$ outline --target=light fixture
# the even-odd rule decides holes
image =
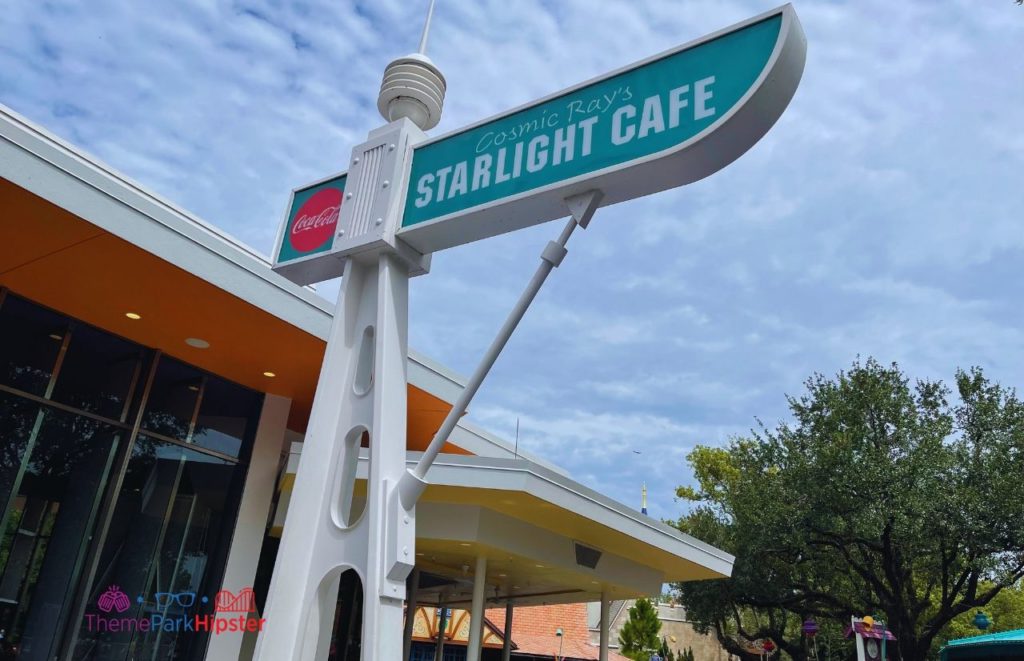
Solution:
[[[194,348],[201,349],[206,349],[210,347],[210,343],[202,339],[198,338],[194,338],[190,337],[185,339],[185,343],[190,346]]]
[[[544,567],[544,565],[540,564],[535,564],[535,567],[538,568],[543,569]]]
[[[56,340],[58,341],[63,340],[63,335],[60,334],[55,332],[56,333],[50,333],[49,336],[51,339]]]
[[[266,371],[262,373],[265,377],[272,378],[276,377],[276,373],[275,373],[271,371]]]
[[[198,392],[200,388],[199,387],[199,386],[194,384],[190,384],[189,386],[188,384],[188,390],[195,392]]]
[[[137,313],[133,312],[128,312],[124,314],[128,318],[132,320],[137,320],[141,319],[141,315]]]
[[[497,575],[499,576],[497,577],[503,578],[507,577],[507,574],[503,573],[501,573]]]
[[[463,547],[469,547],[472,545],[469,543],[465,542],[461,542],[459,545]]]

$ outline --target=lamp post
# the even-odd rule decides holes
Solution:
[[[555,634],[559,641],[559,650],[558,655],[556,661],[562,661],[563,657],[562,656],[563,634],[563,629],[559,627],[556,630]]]
[[[819,626],[813,618],[808,617],[802,625],[802,631],[808,639],[808,644],[812,658],[817,661],[818,657],[816,645],[816,636],[819,630]]]

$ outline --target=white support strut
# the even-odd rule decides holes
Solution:
[[[565,246],[576,226],[586,229],[604,194],[598,190],[591,190],[564,200],[571,215],[557,240],[549,242],[541,253],[541,263],[461,393],[415,467],[406,471],[398,485],[403,506],[407,509],[412,508],[426,487],[426,474],[487,375],[553,268],[559,266],[567,253]]]
[[[405,470],[407,421],[408,291],[410,271],[423,271],[423,261],[393,240],[399,218],[397,202],[405,160],[422,132],[404,118],[370,133],[370,140],[354,149],[351,177],[354,191],[342,207],[339,234],[353,245],[346,257],[343,280],[308,426],[264,615],[266,624],[258,639],[255,661],[322,661],[328,658],[341,573],[352,569],[358,576],[363,592],[361,657],[366,661],[394,661],[403,657],[403,602],[415,555],[415,510],[402,508],[396,487]],[[368,444],[369,468],[365,506],[360,513],[354,490],[361,449]],[[353,235],[352,227],[366,228],[362,235]]]

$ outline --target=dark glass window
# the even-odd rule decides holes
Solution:
[[[262,403],[262,395],[165,356],[159,358],[146,402],[140,401],[155,355],[152,351],[9,294],[0,298],[0,383],[8,388],[0,391],[0,603],[0,661],[48,661],[68,654],[83,661],[127,661],[131,659],[201,660],[206,648],[206,634],[191,631],[105,632],[89,629],[87,618],[116,601],[121,618],[210,614],[234,529],[249,454]],[[142,431],[133,439],[128,414],[143,407]],[[45,403],[24,393],[51,399]]]
[[[243,444],[254,432],[262,400],[262,394],[214,377],[209,377],[203,390],[202,401],[192,440],[195,444],[231,456],[238,457]]]
[[[77,325],[73,328],[70,340],[51,399],[85,411],[113,419],[121,419],[134,381],[141,367],[143,352],[137,345],[84,325]]]
[[[205,380],[203,374],[195,368],[168,357],[162,357],[159,363],[147,404],[142,425],[144,429],[183,441],[188,439],[192,420],[195,414],[199,396]]]
[[[8,294],[0,305],[0,383],[36,395],[43,396],[56,364],[61,345],[68,328],[67,318]]]
[[[137,631],[114,632],[93,630],[89,626],[89,615],[98,616],[101,596],[113,585],[130,598],[131,607],[119,616],[150,619],[155,615],[171,618],[212,612],[233,527],[245,469],[240,465],[177,445],[140,435],[136,441],[100,560],[100,566],[87,602],[86,621],[82,623],[73,659],[82,660],[149,658],[168,659],[200,658],[205,645],[205,634],[197,632]]]
[[[30,413],[24,400],[0,394],[0,427],[16,430],[9,438],[3,471],[7,499],[0,545],[0,628],[4,633],[3,645],[19,649],[18,659],[51,659],[59,643],[60,627],[72,606],[69,597],[80,574],[81,565],[97,515],[99,502],[117,450],[124,437],[124,430],[88,418],[38,406]]]

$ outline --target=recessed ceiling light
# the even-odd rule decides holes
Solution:
[[[133,312],[128,312],[124,315],[128,318],[132,320],[137,320],[141,319],[141,315],[137,313]]]
[[[209,348],[210,344],[206,341],[202,339],[198,338],[187,338],[185,341],[186,344],[194,348],[203,349]]]
[[[459,544],[461,545],[459,546],[465,547],[469,547],[472,545],[469,543],[463,542]]]
[[[535,564],[535,567],[538,568],[544,568],[544,565],[540,564]]]
[[[50,338],[58,341],[63,340],[63,335],[56,333],[52,333],[48,335]]]
[[[504,578],[507,577],[507,574],[501,573],[502,574],[498,574],[498,577]]]
[[[188,387],[189,390],[194,392],[198,392],[200,388],[199,387],[199,386],[194,384],[190,384]]]
[[[276,377],[276,373],[275,373],[271,371],[266,371],[262,373],[265,377],[272,378]]]

